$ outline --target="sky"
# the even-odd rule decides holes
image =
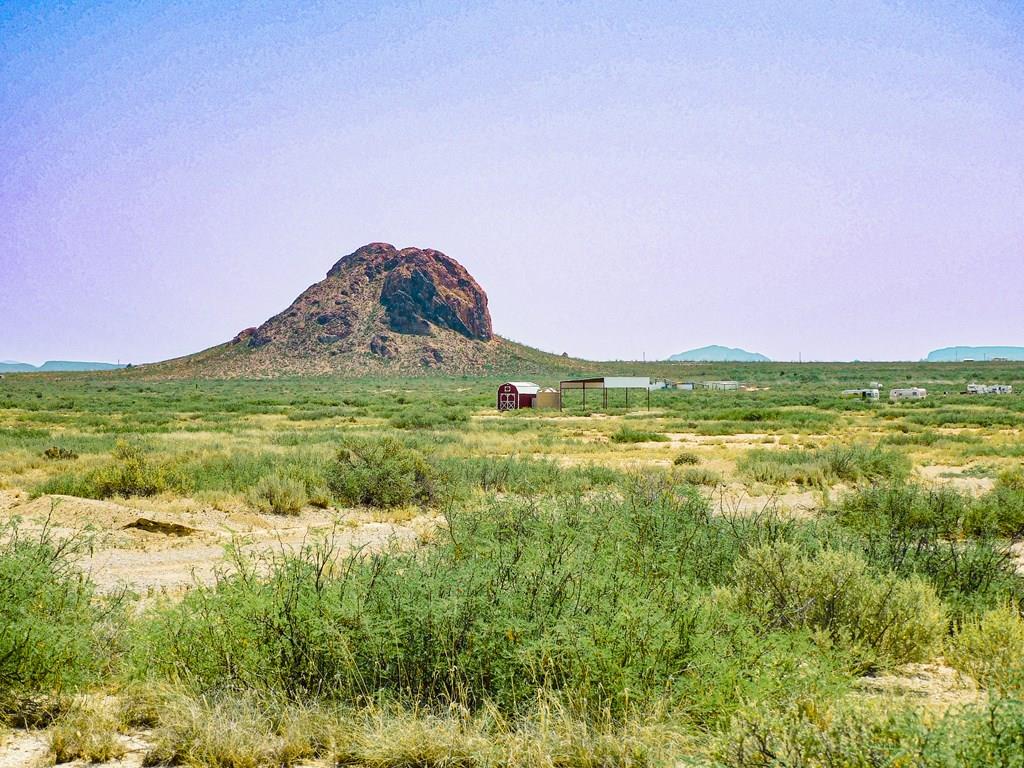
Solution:
[[[642,2],[337,2],[37,3],[0,1],[0,360],[85,359],[142,363],[190,353],[221,342],[280,311],[342,256],[371,241],[439,249],[462,263],[487,291],[496,333],[549,351],[596,359],[659,359],[704,344],[738,346],[782,360],[921,359],[930,349],[955,344],[1024,344],[1024,5],[1016,0],[965,2]]]

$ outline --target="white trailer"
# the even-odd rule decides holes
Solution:
[[[905,400],[924,400],[927,396],[927,389],[918,387],[912,387],[910,388],[902,388],[890,389],[889,398],[893,402]]]
[[[1003,384],[989,385],[973,383],[967,385],[966,394],[975,395],[1007,395],[1012,394],[1014,388],[1010,385],[1001,385]]]
[[[880,400],[880,391],[876,388],[864,388],[862,389],[851,389],[843,390],[842,395],[849,398],[858,398],[866,400],[875,401]]]

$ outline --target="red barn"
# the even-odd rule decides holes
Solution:
[[[512,410],[532,407],[536,396],[540,388],[537,384],[530,382],[506,382],[499,386],[497,396],[497,407],[499,411]]]

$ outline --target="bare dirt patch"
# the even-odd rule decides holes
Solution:
[[[331,536],[338,554],[414,546],[433,521],[421,515],[401,522],[374,519],[370,513],[355,511],[305,509],[299,516],[289,517],[257,514],[246,510],[223,511],[207,507],[182,509],[180,504],[168,504],[163,512],[158,501],[147,500],[140,510],[134,501],[102,501],[64,496],[46,496],[30,501],[8,498],[0,512],[0,519],[21,518],[23,528],[29,531],[47,529],[57,537],[84,535],[92,537],[89,552],[80,558],[80,565],[103,590],[111,591],[125,587],[143,595],[180,592],[196,582],[211,583],[218,570],[228,565],[232,545],[251,556],[293,551],[317,538]]]
[[[881,701],[890,702],[901,699],[910,704],[925,706],[939,715],[952,707],[976,704],[983,701],[985,695],[971,680],[940,662],[909,664],[888,675],[860,678],[856,685],[858,692],[866,698],[877,698]]]
[[[927,482],[954,487],[958,490],[977,496],[994,489],[995,481],[991,478],[963,476],[964,467],[936,464],[928,466],[917,467],[917,473]]]

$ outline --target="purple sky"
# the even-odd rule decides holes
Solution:
[[[595,358],[656,358],[711,343],[739,346],[782,359],[917,359],[934,347],[956,344],[1024,344],[1024,7],[1018,2],[613,2],[402,3],[362,7],[356,3],[95,3],[0,3],[0,360],[93,359],[142,362],[188,353],[223,341],[279,311],[345,253],[374,240],[440,249],[462,262],[488,291],[496,332],[544,349]]]

